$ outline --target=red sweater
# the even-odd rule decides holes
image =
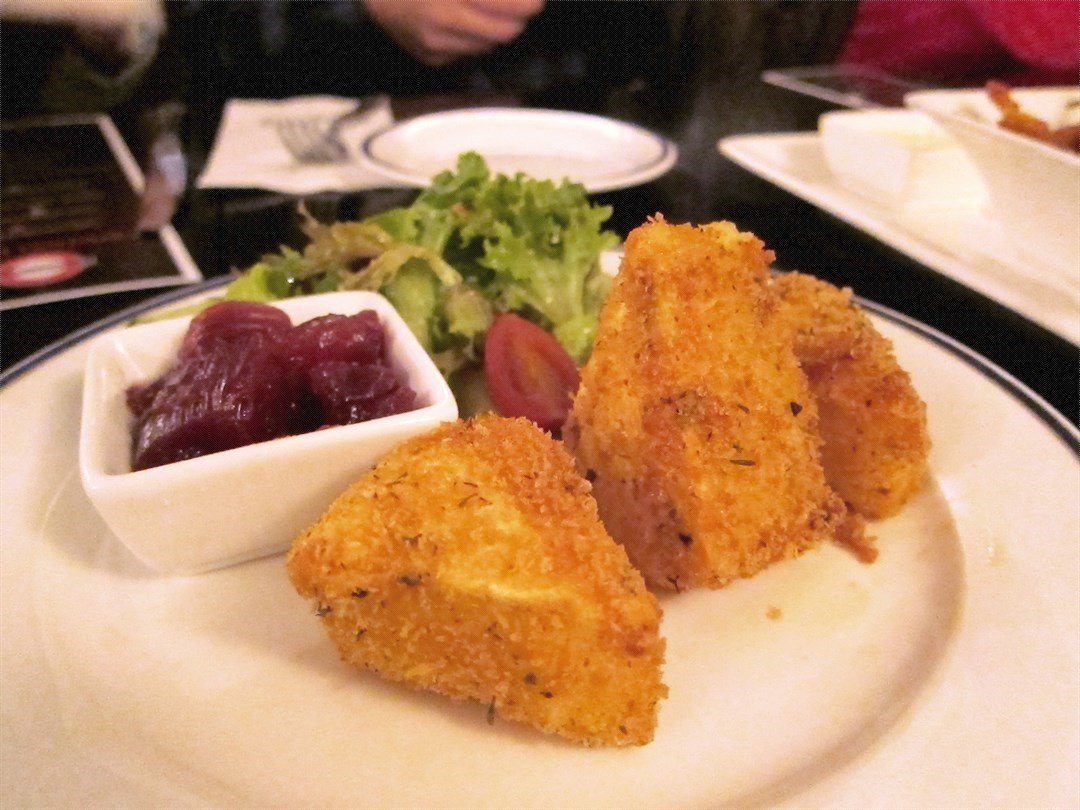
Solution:
[[[838,62],[878,68],[886,72],[916,78],[957,79],[999,77],[1027,83],[1077,83],[1080,79],[1080,0],[864,0],[858,6],[852,28]]]

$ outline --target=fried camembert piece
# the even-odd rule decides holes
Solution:
[[[391,679],[460,699],[473,699],[489,706],[488,711],[588,745],[645,744],[653,738],[659,702],[667,693],[660,677],[665,644],[659,633],[661,610],[639,574],[600,523],[589,486],[562,445],[527,421],[487,415],[446,425],[400,445],[332,504],[324,517],[295,540],[286,563],[296,591],[311,601],[343,659]]]
[[[739,577],[749,577],[773,562],[799,554],[841,531],[858,535],[859,527],[849,522],[843,502],[827,485],[819,458],[816,406],[786,333],[774,325],[768,281],[772,256],[757,238],[723,222],[702,226],[672,225],[657,217],[629,234],[621,267],[601,316],[597,338],[562,435],[592,486],[604,525],[654,587],[680,590],[696,586],[719,587]]]
[[[925,405],[914,389],[909,375],[898,364],[890,342],[877,331],[865,313],[853,302],[851,292],[802,273],[778,274],[770,285],[779,303],[775,318],[781,329],[789,333],[796,354],[809,381],[817,405],[819,430],[823,440],[822,460],[828,482],[853,509],[869,519],[892,516],[921,487],[928,473],[929,438]]]

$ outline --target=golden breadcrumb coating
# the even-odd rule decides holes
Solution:
[[[895,514],[922,485],[928,473],[929,438],[925,405],[913,387],[909,375],[899,366],[891,346],[852,299],[851,291],[798,272],[778,275],[770,285],[778,300],[777,323],[791,334],[795,352],[807,376],[818,408],[819,430],[823,439],[822,460],[829,483],[852,508],[871,520]]]
[[[603,530],[589,488],[563,446],[528,421],[488,415],[445,425],[401,445],[334,502],[318,522],[296,539],[287,559],[287,571],[298,593],[313,601],[329,635],[345,660],[397,681],[459,699],[474,699],[490,707],[489,711],[587,745],[645,744],[653,738],[659,702],[667,693],[660,677],[665,644],[659,633],[661,609],[624,552]]]
[[[701,226],[671,225],[657,217],[629,234],[621,268],[601,315],[598,335],[562,435],[592,486],[604,524],[652,585],[663,588],[720,587],[738,577],[749,577],[776,560],[792,557],[830,537],[846,522],[846,507],[827,485],[820,462],[816,407],[787,335],[772,325],[768,267],[773,257],[757,238],[725,222]],[[858,524],[844,530],[859,533]]]

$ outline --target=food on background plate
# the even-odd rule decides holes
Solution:
[[[400,372],[387,361],[384,332],[378,314],[369,309],[353,315],[324,315],[294,326],[286,313],[270,305],[251,302],[227,301],[210,306],[192,319],[179,350],[176,362],[156,380],[127,389],[126,400],[133,417],[132,470],[145,469],[334,425],[352,424],[414,409],[417,397]]]
[[[1023,109],[1013,96],[1011,86],[999,81],[988,81],[985,88],[988,96],[1001,113],[998,125],[1003,129],[1033,138],[1065,150],[1080,153],[1080,102],[1074,98],[1064,112],[1071,118],[1057,122],[1048,122]]]
[[[665,643],[659,635],[660,607],[622,549],[605,532],[585,482],[562,445],[529,422],[490,414],[442,426],[397,447],[331,505],[322,518],[295,540],[286,565],[296,591],[311,602],[343,659],[396,681],[489,706],[489,716],[519,721],[587,745],[640,745],[652,740],[660,701],[667,693],[660,677]]]
[[[787,335],[769,321],[773,304],[767,288],[771,255],[756,237],[739,232],[732,224],[671,225],[658,217],[630,233],[620,271],[604,310],[592,355],[582,370],[581,382],[563,436],[593,488],[603,523],[654,587],[679,590],[699,586],[720,587],[739,577],[749,577],[775,561],[795,556],[843,530],[851,520],[841,499],[828,487],[820,460],[816,405]]]
[[[790,336],[796,356],[807,377],[818,412],[818,428],[822,438],[822,462],[828,483],[862,516],[873,519],[891,516],[922,486],[928,474],[929,437],[925,405],[914,389],[909,375],[898,364],[889,341],[876,330],[864,312],[853,302],[851,290],[842,290],[809,275],[785,272],[774,277],[769,287],[778,301],[775,319]]]

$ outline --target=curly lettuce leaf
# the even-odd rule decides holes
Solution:
[[[592,347],[600,308],[609,290],[609,280],[598,264],[600,253],[619,244],[617,235],[601,228],[611,214],[610,207],[592,205],[580,184],[535,179],[519,173],[515,176],[492,175],[482,157],[471,151],[459,157],[456,172],[442,172],[412,205],[380,214],[370,219],[398,239],[436,251],[461,274],[466,283],[483,294],[497,311],[516,311],[552,331],[578,362],[583,362]]]

